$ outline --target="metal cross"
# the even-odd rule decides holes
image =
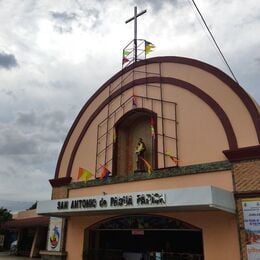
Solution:
[[[145,12],[146,14],[146,10],[143,11],[138,14],[137,13],[137,6],[135,6],[134,9],[134,16],[126,21],[124,22],[127,23],[128,23],[132,21],[133,19],[134,21],[134,60],[136,63],[137,59],[137,17],[138,17],[144,14]]]

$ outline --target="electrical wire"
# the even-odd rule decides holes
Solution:
[[[192,1],[188,0],[187,1],[189,4],[194,13],[197,20],[201,26],[206,32],[205,35],[211,44],[212,44],[213,48],[217,55],[219,55],[222,61],[222,58],[219,53],[219,52],[214,43],[212,39],[209,34],[208,34],[206,29],[202,21],[201,20],[201,19],[198,15],[196,10],[194,6],[191,2]]]
[[[239,83],[233,72],[226,59],[220,48],[215,39],[215,38],[211,32],[202,14],[196,4],[194,0],[189,0],[192,2],[201,18],[203,22],[203,24],[204,24],[214,43],[222,58],[224,62],[228,68],[235,81],[239,84]]]

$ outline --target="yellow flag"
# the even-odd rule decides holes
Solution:
[[[148,163],[149,162],[144,159],[145,158],[140,157],[140,158],[144,163],[147,169],[147,172],[150,173],[151,173],[152,170],[152,166]]]
[[[78,176],[78,180],[85,181],[89,180],[90,179],[94,176],[91,172],[85,169],[80,167],[79,169]]]

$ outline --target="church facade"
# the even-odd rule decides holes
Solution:
[[[39,202],[37,208],[38,214],[48,215],[58,223],[49,228],[50,246],[42,254],[43,259],[111,259],[196,259],[219,260],[249,259],[249,250],[257,254],[258,247],[248,248],[254,242],[249,233],[245,219],[245,213],[251,202],[260,202],[260,132],[259,107],[249,95],[234,81],[227,75],[218,69],[201,61],[179,57],[156,57],[134,63],[119,72],[106,82],[86,103],[75,120],[66,138],[58,159],[55,176],[50,182],[52,186],[52,200]]]

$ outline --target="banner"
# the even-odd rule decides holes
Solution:
[[[4,235],[0,235],[0,247],[3,247],[4,245],[4,240],[5,236]]]
[[[244,225],[246,233],[246,243],[248,260],[260,260],[260,198],[255,198],[253,199],[245,199],[242,201],[242,205],[244,218]]]
[[[47,246],[47,250],[50,251],[57,251],[55,252],[61,251],[61,243],[63,227],[63,222],[64,222],[63,218],[55,217],[51,217],[50,219],[48,237]]]

